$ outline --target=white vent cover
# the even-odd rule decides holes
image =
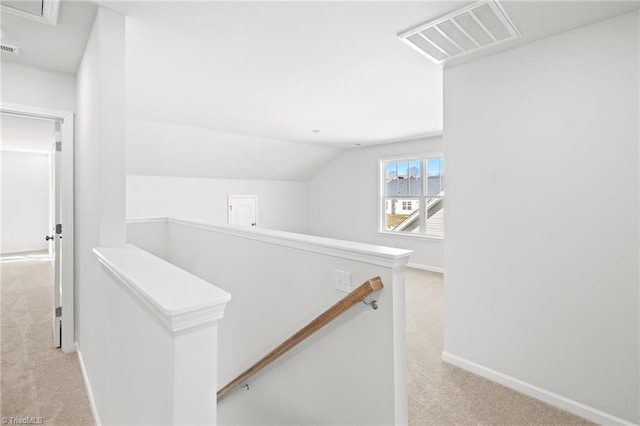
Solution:
[[[21,54],[20,53],[20,49],[19,47],[5,44],[0,44],[0,51],[17,55]]]
[[[436,20],[421,25],[397,35],[400,39],[437,64],[458,56],[520,37],[519,33],[505,12],[496,0],[481,0]]]

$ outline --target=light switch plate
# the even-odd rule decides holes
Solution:
[[[335,278],[335,282],[336,290],[342,291],[347,293],[351,293],[351,279],[350,272],[346,271],[338,270],[334,271]]]

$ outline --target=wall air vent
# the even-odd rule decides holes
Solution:
[[[5,44],[0,44],[0,51],[3,52],[10,53],[15,55],[19,55],[20,53],[20,48],[18,47]]]
[[[438,65],[450,59],[500,43],[521,37],[519,33],[503,9],[496,0],[481,0],[438,19],[421,25],[397,35],[400,39]]]

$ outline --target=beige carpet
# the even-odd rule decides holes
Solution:
[[[4,424],[11,424],[10,416],[22,420],[26,417],[42,418],[42,425],[89,425],[93,423],[76,354],[64,354],[58,349],[53,348],[51,315],[52,303],[52,277],[51,264],[43,252],[0,256],[1,280],[1,322],[0,333],[1,356],[0,413]]]
[[[409,422],[410,426],[439,425],[588,425],[594,424],[573,415],[456,367],[444,363],[441,359],[443,348],[443,275],[408,268],[406,293],[407,301],[407,322],[409,377]]]
[[[41,417],[44,425],[92,425],[92,420],[76,354],[63,354],[57,349],[52,348],[51,315],[52,280],[50,263],[42,253],[0,256],[1,278],[1,325],[0,329],[1,359],[1,417]],[[562,411],[441,361],[443,347],[442,324],[442,299],[443,277],[439,274],[409,269],[407,273],[407,323],[409,354],[409,422],[411,426],[438,425],[562,425],[591,424],[585,420]]]

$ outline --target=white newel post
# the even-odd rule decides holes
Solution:
[[[212,308],[205,313],[199,312],[194,319],[193,312],[185,316],[192,318],[186,326],[175,331],[173,337],[174,358],[173,362],[174,380],[173,425],[190,424],[200,424],[215,425],[217,414],[217,359],[218,353],[217,340],[218,320],[222,318],[226,301],[220,305]]]
[[[95,364],[101,370],[110,374],[89,374],[90,386],[102,390],[110,396],[106,399],[96,398],[95,407],[103,424],[127,422],[131,424],[215,425],[217,414],[218,323],[231,296],[228,292],[134,246],[129,245],[122,247],[93,249],[99,261],[107,272],[102,281],[103,298],[118,306],[118,314],[109,317],[108,328],[110,339],[100,351],[108,351],[110,347],[124,347],[127,351],[119,351]],[[127,371],[117,366],[131,367]],[[92,357],[87,364],[98,357]]]

